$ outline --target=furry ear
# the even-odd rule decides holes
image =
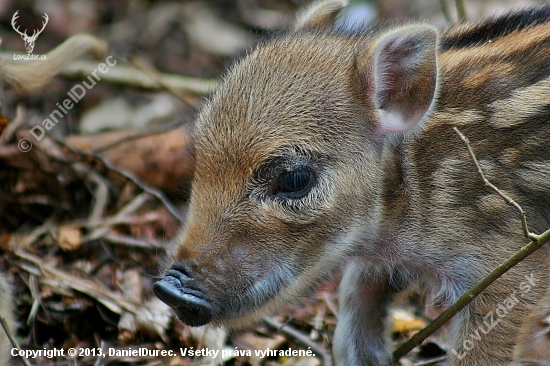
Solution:
[[[330,29],[334,24],[334,22],[339,13],[345,8],[348,3],[348,0],[322,0],[311,4],[297,15],[296,21],[293,29],[296,31],[304,29]]]
[[[420,124],[434,107],[438,80],[437,55],[437,33],[434,28],[422,25],[399,29],[382,35],[377,41],[373,52],[372,47],[368,52],[368,57],[361,57],[358,62],[359,72],[363,74],[372,94],[372,101],[378,113],[377,133],[383,135],[389,133],[405,133]],[[369,59],[362,65],[361,59]]]

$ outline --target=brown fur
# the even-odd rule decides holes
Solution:
[[[351,35],[319,29],[333,15],[334,6],[317,6],[323,14],[310,14],[294,32],[259,46],[227,73],[223,83],[199,116],[196,127],[196,165],[188,221],[177,238],[170,261],[174,270],[186,273],[184,282],[174,282],[183,294],[190,288],[212,305],[212,322],[230,327],[243,326],[307,289],[340,264],[346,267],[340,294],[341,313],[335,336],[334,356],[339,365],[388,365],[391,360],[391,343],[385,331],[387,308],[394,294],[417,282],[423,283],[448,305],[526,243],[515,211],[481,183],[471,159],[452,128],[456,125],[467,136],[488,179],[515,199],[525,209],[532,232],[541,232],[550,226],[550,19],[495,33],[491,40],[470,36],[485,25],[453,27],[440,37],[434,29],[423,24],[392,28],[381,27]],[[526,320],[546,292],[549,279],[547,252],[538,251],[499,279],[454,319],[449,346],[449,365],[505,365],[522,354],[520,342],[528,342]],[[281,173],[295,166],[307,166],[316,174],[312,189],[299,199],[273,193]],[[176,309],[190,309],[188,302],[167,301]],[[489,330],[491,313],[498,324]],[[193,322],[192,315],[182,315],[183,322]],[[499,307],[509,305],[506,315]],[[475,40],[460,43],[469,36]]]

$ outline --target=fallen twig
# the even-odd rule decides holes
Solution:
[[[20,347],[16,340],[11,334],[11,332],[8,325],[6,321],[3,317],[0,316],[0,323],[13,348],[21,349],[20,348]],[[28,362],[25,357],[21,356],[19,356],[19,358],[23,364],[27,366],[31,366]]]
[[[150,197],[146,194],[143,193],[135,197],[120,210],[114,217],[119,219],[126,217],[131,214],[132,214],[142,206]],[[109,232],[109,227],[105,225],[106,226],[101,226],[95,229],[82,238],[82,242],[88,242],[102,237]]]
[[[80,151],[67,144],[62,141],[57,141],[57,142],[76,154],[93,158],[101,162],[105,167],[105,168],[122,176],[133,183],[145,192],[157,198],[164,205],[171,215],[181,223],[183,223],[184,218],[179,211],[167,198],[164,193],[148,185],[129,171],[124,170],[115,166],[105,158],[100,155],[92,153]]]
[[[0,134],[0,146],[11,140],[14,135],[19,128],[24,124],[25,120],[25,110],[23,105],[19,104],[16,109],[16,114],[14,118],[8,124],[3,130]]]
[[[145,240],[128,236],[116,234],[107,234],[102,236],[101,238],[111,243],[131,247],[149,249],[163,249],[163,250],[167,247],[168,243],[162,243],[154,241],[149,240]]]
[[[146,308],[141,302],[137,302],[126,299],[120,294],[114,292],[102,287],[96,282],[77,277],[60,270],[48,263],[45,263],[43,259],[17,248],[13,252],[19,257],[34,264],[40,270],[42,277],[40,282],[51,285],[55,289],[60,288],[71,289],[89,296],[101,303],[115,313],[120,314],[124,311],[128,311],[137,316],[142,316],[143,313],[151,313],[150,309]],[[151,323],[157,323],[156,318],[151,314],[147,317]],[[165,327],[165,323],[159,323],[158,326]],[[28,267],[21,266],[22,269],[28,270]],[[31,273],[35,274],[35,270],[29,269]]]
[[[131,64],[141,71],[145,73],[155,80],[159,85],[187,104],[191,107],[196,110],[200,107],[200,103],[187,92],[175,89],[172,85],[166,82],[158,71],[153,69],[149,66],[145,64],[143,60],[137,57],[130,57],[129,60]]]
[[[463,0],[455,0],[457,11],[459,23],[465,23],[467,20],[467,15],[465,5]]]
[[[142,224],[150,222],[158,221],[160,217],[159,212],[149,212],[142,215],[136,216],[128,216],[120,217],[116,215],[108,217],[93,220],[89,219],[76,220],[63,223],[63,226],[69,226],[87,228],[87,229],[103,226],[111,226],[127,224]]]
[[[94,153],[98,153],[103,152],[112,148],[117,147],[121,144],[131,141],[139,139],[158,134],[162,134],[175,129],[181,128],[182,122],[178,120],[174,123],[167,124],[166,126],[157,127],[143,131],[139,131],[127,136],[125,136],[117,140],[107,144],[99,147],[93,150]]]
[[[323,366],[331,366],[332,364],[331,356],[323,348],[313,341],[306,335],[293,328],[287,324],[282,323],[272,318],[264,317],[263,320],[266,325],[292,339],[303,346],[311,349],[314,354],[321,359]]]
[[[452,19],[450,15],[449,8],[447,2],[447,0],[440,0],[441,9],[446,21],[449,23],[453,22],[452,21]]]
[[[109,68],[109,72],[101,74],[101,82],[133,87],[157,91],[165,88],[149,75],[131,66],[123,65],[118,63],[113,67]],[[171,88],[194,94],[201,96],[207,96],[211,94],[217,86],[217,80],[209,79],[202,79],[171,74],[161,74],[160,77],[164,85],[170,85]],[[98,62],[90,60],[74,60],[68,64],[64,70],[58,75],[66,78],[80,80],[89,76],[98,66]],[[9,59],[13,59],[13,54],[21,54],[18,52],[8,51],[0,52],[0,58]]]
[[[437,363],[445,361],[447,358],[447,356],[443,356],[417,363],[414,364],[414,366],[426,366],[433,365]]]

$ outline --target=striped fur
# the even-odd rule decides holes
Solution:
[[[453,27],[440,35],[433,27],[415,24],[393,28],[378,26],[358,34],[341,34],[326,27],[327,19],[333,19],[336,3],[320,5],[303,17],[295,31],[260,45],[229,71],[219,89],[203,109],[196,124],[196,170],[193,183],[188,223],[176,239],[170,264],[187,272],[213,306],[213,322],[231,327],[242,326],[300,294],[341,264],[346,268],[341,287],[339,324],[336,329],[334,355],[339,365],[388,365],[391,361],[391,343],[386,333],[386,308],[395,293],[417,282],[424,283],[443,304],[450,304],[497,265],[527,243],[515,211],[482,184],[464,146],[451,129],[456,126],[468,137],[487,178],[515,199],[525,209],[532,232],[550,229],[550,6],[518,12],[477,24]],[[522,344],[529,343],[528,330],[539,309],[535,306],[545,295],[549,278],[547,253],[540,250],[494,283],[453,321],[449,351],[449,365],[505,365],[523,354]],[[281,170],[303,165],[315,172],[315,184],[301,199],[280,198],[269,193]],[[505,304],[511,307],[492,330],[487,329],[487,318]],[[519,300],[512,306],[509,300],[513,294]]]

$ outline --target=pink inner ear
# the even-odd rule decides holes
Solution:
[[[379,127],[378,132],[383,134],[388,133],[395,133],[407,131],[413,128],[422,118],[425,114],[427,110],[419,110],[415,115],[408,117],[404,117],[403,113],[396,112],[392,111],[386,111],[380,108],[379,113],[380,118],[383,123]]]
[[[417,26],[396,31],[387,35],[381,40],[376,48],[373,67],[375,87],[374,102],[378,109],[380,118],[378,129],[381,134],[387,133],[406,132],[421,122],[433,103],[437,80],[436,47],[437,35],[432,28],[425,26]]]

